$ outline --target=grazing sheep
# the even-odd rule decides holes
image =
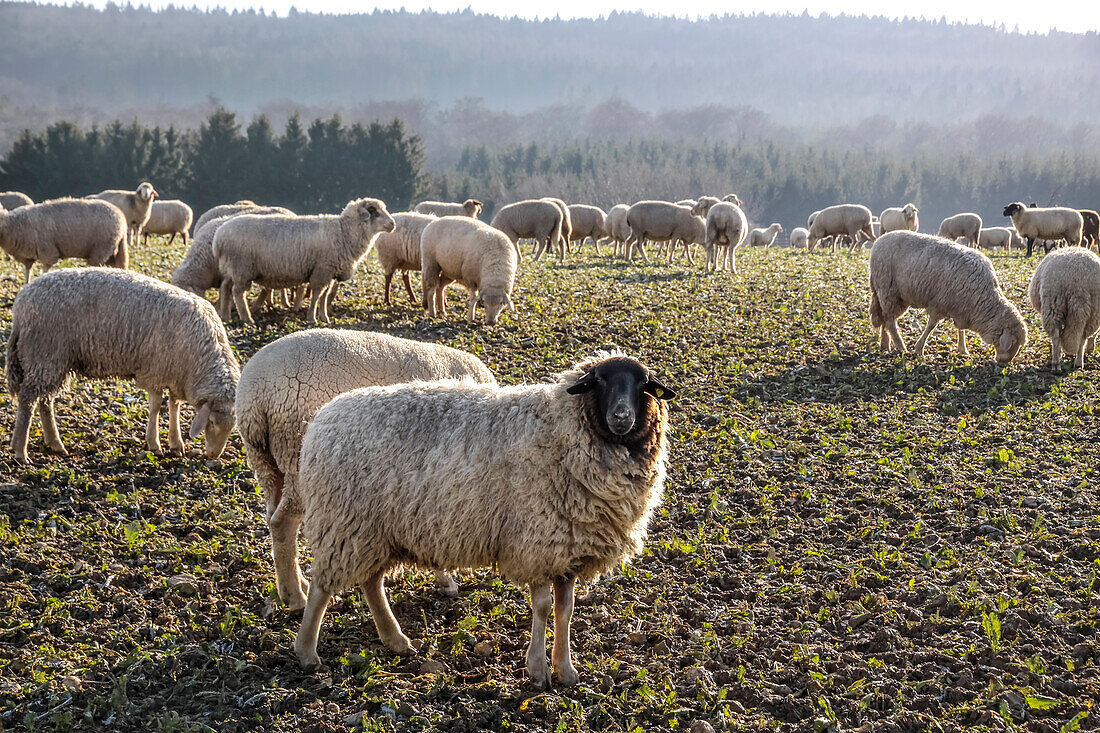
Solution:
[[[966,239],[966,244],[977,247],[983,222],[979,214],[965,212],[944,219],[941,223],[938,232],[938,236],[955,241],[961,238]]]
[[[964,330],[975,330],[986,343],[994,344],[997,363],[1007,364],[1027,343],[1027,329],[1019,312],[1002,292],[991,261],[982,253],[940,237],[905,231],[895,231],[882,235],[870,252],[870,317],[873,328],[881,332],[881,349],[886,352],[892,346],[904,354],[906,347],[897,330],[897,319],[910,308],[925,308],[928,314],[928,322],[916,345],[915,354],[920,357],[930,333],[940,321],[950,318],[958,330],[958,346],[960,355],[968,355]]]
[[[835,253],[838,237],[845,236],[853,238],[852,251],[860,244],[862,235],[869,240],[874,241],[871,211],[865,206],[854,204],[841,204],[828,207],[811,215],[808,221],[808,247],[813,250],[821,240],[827,237],[834,237],[830,250]]]
[[[564,256],[569,250],[569,243],[572,237],[572,225],[569,207],[565,203],[562,199],[551,197],[543,197],[542,200],[551,202],[558,208],[562,216],[562,224],[561,233],[558,242],[559,260],[564,260]],[[547,248],[540,248],[536,245],[535,260],[540,259],[542,254]]]
[[[205,296],[206,291],[220,286],[222,278],[213,250],[213,239],[221,225],[244,212],[255,215],[276,215],[294,216],[294,213],[281,207],[250,207],[222,216],[209,219],[203,224],[195,229],[195,235],[183,260],[172,274],[171,282],[177,286],[201,296]]]
[[[1082,246],[1089,246],[1096,245],[1099,252],[1100,250],[1100,214],[1093,210],[1078,210],[1083,219],[1082,240]]]
[[[465,216],[476,219],[484,207],[481,201],[471,198],[461,203],[454,203],[434,201],[423,201],[415,207],[414,212],[438,217],[449,216]]]
[[[193,212],[190,206],[179,200],[153,201],[148,219],[145,224],[143,230],[144,237],[143,244],[147,244],[150,235],[171,235],[168,245],[172,244],[177,235],[181,235],[184,245],[188,245],[188,234],[190,230],[193,216]]]
[[[376,236],[383,231],[393,231],[395,224],[382,201],[372,198],[361,198],[349,202],[340,215],[291,216],[242,214],[223,224],[214,235],[213,251],[223,278],[219,305],[226,303],[220,312],[226,321],[230,316],[230,296],[239,316],[250,325],[254,323],[244,296],[253,282],[272,289],[296,287],[308,283],[312,292],[307,321],[316,325],[320,306],[320,320],[329,322],[327,293],[336,282],[350,279],[360,259],[368,253]]]
[[[692,250],[694,245],[705,246],[706,236],[706,224],[705,219],[695,214],[692,219],[690,232],[687,236],[676,240],[669,240],[659,243],[658,256],[667,248],[667,255],[668,263],[672,262],[678,245],[682,245],[689,265],[695,265]],[[701,205],[697,201],[696,206]]]
[[[882,233],[898,230],[919,231],[919,209],[911,202],[902,207],[896,207],[888,208],[882,211],[879,218]]]
[[[192,439],[205,432],[206,457],[219,458],[234,424],[234,402],[239,370],[224,329],[212,306],[205,300],[162,281],[136,273],[104,268],[81,268],[48,272],[20,290],[12,309],[12,326],[7,348],[6,372],[9,392],[19,399],[11,444],[17,461],[26,463],[29,428],[36,404],[41,411],[42,432],[48,449],[66,455],[54,418],[53,399],[74,373],[92,378],[131,378],[148,393],[149,415],[145,441],[150,451],[161,453],[158,426],[164,389],[169,391],[169,449],[182,455],[184,448],[179,422],[180,403],[188,402],[197,409],[189,432]]]
[[[415,341],[372,332],[319,328],[288,335],[264,346],[244,366],[237,389],[236,408],[238,427],[250,466],[265,495],[279,597],[293,610],[304,608],[309,585],[298,566],[296,538],[303,512],[298,479],[298,460],[305,427],[320,407],[341,393],[361,387],[446,379],[466,379],[485,384],[497,383],[488,368],[473,355],[441,345]],[[436,579],[451,594],[458,592],[456,584],[442,572]]]
[[[1062,350],[1073,356],[1075,368],[1083,368],[1085,354],[1094,352],[1096,331],[1100,328],[1100,257],[1085,248],[1069,247],[1051,253],[1042,259],[1030,282],[1029,295],[1032,305],[1041,317],[1044,331],[1051,337],[1050,364],[1053,369],[1062,370]]]
[[[10,211],[34,203],[32,199],[24,193],[13,191],[0,192],[0,208]]]
[[[631,232],[626,220],[626,216],[630,206],[624,204],[617,204],[609,210],[606,225],[609,238],[613,244],[613,255],[618,256],[624,256],[626,243],[631,238]]]
[[[570,240],[578,242],[578,246],[582,245],[587,237],[591,237],[595,246],[596,254],[600,254],[599,240],[607,235],[606,228],[606,222],[607,216],[603,210],[595,206],[578,204],[568,206],[570,217],[571,229]]]
[[[782,226],[778,223],[772,223],[768,228],[755,228],[750,231],[748,239],[748,243],[750,247],[760,246],[767,248],[773,244],[778,234],[783,231]]]
[[[1010,253],[1013,245],[1020,247],[1023,243],[1018,234],[1013,227],[984,227],[980,230],[978,243],[979,247],[990,249],[997,247],[1001,247]]]
[[[648,256],[644,245],[647,240],[657,242],[681,240],[691,241],[697,231],[698,224],[695,220],[701,218],[694,215],[691,208],[664,201],[642,201],[636,203],[629,208],[626,219],[632,233],[627,243],[627,259],[632,259],[635,244],[641,250],[644,261],[648,262]]]
[[[467,322],[473,323],[477,303],[481,302],[485,308],[485,323],[495,325],[504,306],[514,310],[510,296],[513,287],[517,264],[517,256],[511,241],[499,230],[472,219],[457,217],[446,217],[430,223],[425,227],[421,239],[421,249],[423,301],[428,317],[446,317],[444,288],[454,281],[468,290]]]
[[[808,229],[801,227],[797,227],[791,231],[790,238],[790,244],[792,248],[808,248]]]
[[[1003,215],[1011,218],[1014,227],[1027,244],[1026,256],[1031,256],[1036,239],[1055,241],[1064,239],[1071,244],[1078,245],[1083,241],[1084,218],[1079,211],[1064,207],[1025,207],[1022,202],[1014,202],[1004,207]]]
[[[147,182],[142,182],[135,191],[117,190],[106,190],[88,197],[105,201],[117,207],[123,214],[128,224],[127,246],[133,246],[149,218],[153,202],[158,195],[151,183]]]
[[[384,305],[391,306],[391,286],[394,273],[398,270],[402,270],[402,276],[410,301],[414,306],[418,303],[410,282],[410,271],[421,271],[421,237],[425,227],[438,218],[433,215],[406,212],[394,214],[395,228],[392,232],[384,232],[375,239],[375,247],[384,278]]]
[[[245,213],[253,213],[251,210],[258,208],[280,208],[278,207],[262,207],[258,204],[249,200],[242,200],[231,204],[224,204],[215,206],[203,213],[194,224],[194,230],[196,234],[211,219]]]
[[[537,239],[540,257],[544,249],[549,249],[559,243],[562,237],[564,217],[557,205],[544,199],[540,200],[531,199],[508,204],[497,211],[493,217],[491,226],[504,233],[512,243],[518,257],[520,253],[518,243],[520,239],[529,238]],[[558,254],[564,259],[564,248]]]
[[[707,214],[704,244],[707,257],[705,268],[705,273],[720,270],[724,259],[727,270],[737,273],[735,254],[737,249],[745,241],[748,231],[747,219],[741,208],[732,202],[724,201],[710,207]]]
[[[106,202],[92,199],[77,199],[63,198],[20,207],[12,211],[0,210],[0,248],[24,266],[24,283],[29,282],[33,266],[36,261],[41,263],[45,272],[60,260],[71,257],[83,259],[91,265],[107,265],[125,269],[128,262],[126,241],[127,225],[125,218],[118,208]]]
[[[533,614],[531,639],[526,656],[528,676],[541,688],[551,684],[546,657],[546,625],[551,609],[554,613],[553,668],[562,684],[573,685],[580,679],[570,660],[570,628],[575,582],[589,582],[640,552],[650,516],[661,501],[667,456],[667,405],[675,394],[637,360],[620,355],[602,354],[560,375],[556,383],[504,388],[460,382],[374,387],[349,391],[323,406],[307,429],[302,446],[299,480],[305,509],[303,528],[314,555],[308,601],[293,649],[305,668],[320,664],[316,641],[331,595],[353,584],[362,586],[382,643],[395,653],[408,653],[412,647],[389,608],[382,581],[395,567],[408,566],[449,571],[461,568],[491,567],[516,584],[529,587]]]

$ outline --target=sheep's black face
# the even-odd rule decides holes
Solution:
[[[643,410],[643,394],[648,394],[658,399],[671,400],[676,393],[651,375],[644,365],[629,357],[612,357],[597,364],[579,380],[566,389],[571,394],[581,394],[594,391],[597,404],[597,416],[610,433],[620,437],[629,434],[633,430]]]
[[[1006,206],[1003,211],[1003,216],[1010,217],[1023,210],[1023,207],[1018,203],[1013,203]]]

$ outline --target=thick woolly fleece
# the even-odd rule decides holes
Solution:
[[[60,260],[71,257],[85,259],[90,265],[117,264],[125,268],[127,224],[122,212],[110,203],[95,199],[78,199],[64,198],[21,207],[12,211],[0,211],[0,247],[24,266],[27,281],[34,262],[40,262],[46,270]]]
[[[1060,354],[1062,350],[1073,356],[1078,367],[1083,366],[1084,353],[1090,349],[1092,339],[1100,327],[1100,257],[1083,247],[1065,247],[1046,255],[1037,267],[1029,286],[1030,301],[1041,317],[1044,330],[1052,340],[1052,361],[1054,366],[1060,366]]]

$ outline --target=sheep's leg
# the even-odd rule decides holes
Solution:
[[[33,260],[29,262],[24,262],[24,284],[29,283],[34,265],[34,261]]]
[[[272,538],[272,550],[276,576],[276,586],[280,598],[292,611],[303,609],[307,604],[306,594],[311,587],[303,574],[298,559],[297,536],[303,517],[302,513],[289,510],[286,494],[281,492],[281,500],[268,521],[269,530]]]
[[[1085,354],[1092,354],[1094,350],[1095,346],[1095,335],[1088,338],[1085,343]]]
[[[272,289],[267,287],[261,287],[259,293],[252,301],[250,308],[256,312],[259,313],[263,312],[267,306],[271,304],[272,293]]]
[[[326,323],[329,322],[329,318],[333,308],[333,303],[340,286],[339,281],[334,280],[330,285],[326,294],[324,305],[324,319]]]
[[[245,297],[251,283],[232,283],[232,301],[240,319],[250,326],[255,324]]]
[[[19,394],[15,420],[13,425],[11,443],[15,460],[24,464],[28,463],[27,446],[31,421],[35,413],[38,400],[38,396],[27,390],[21,390]]]
[[[315,277],[310,280],[310,286],[312,293],[307,318],[308,324],[317,325],[318,310],[327,287],[330,281],[329,278]],[[325,316],[323,321],[328,322],[327,316]],[[321,306],[323,316],[323,306]]]
[[[402,275],[403,281],[411,304],[416,305],[415,295],[411,283],[409,270],[403,270]]]
[[[219,298],[217,306],[218,313],[223,322],[229,322],[232,316],[232,281],[228,279],[223,279],[219,289]]]
[[[168,419],[169,423],[168,434],[168,439],[169,449],[173,454],[184,455],[185,449],[180,427],[180,410],[181,400],[175,398],[169,390],[168,413]]]
[[[434,573],[436,587],[442,591],[446,596],[454,597],[458,595],[458,586],[453,577],[444,571],[436,570]]]
[[[958,354],[962,356],[969,356],[969,353],[964,329],[957,329],[957,336]]]
[[[895,318],[885,320],[883,328],[888,332],[890,339],[899,352],[903,354],[907,352],[907,348],[897,329],[897,323]]]
[[[292,310],[297,311],[302,307],[308,286],[301,285],[293,289],[293,297]]]
[[[915,348],[915,354],[918,358],[922,356],[927,339],[934,329],[942,319],[942,317],[929,314],[926,326],[922,334],[916,343]]]
[[[403,633],[398,622],[392,613],[385,594],[384,583],[384,573],[380,571],[371,577],[364,585],[364,593],[381,640],[386,647],[397,654],[409,654],[412,650],[411,642]],[[312,602],[313,593],[311,589],[310,598]]]
[[[553,668],[559,681],[568,686],[574,686],[579,680],[579,676],[571,661],[570,646],[570,623],[573,610],[575,578],[555,578],[553,583],[554,599],[554,635],[552,655]]]
[[[391,286],[394,272],[388,272],[384,274],[384,295],[383,299],[384,305],[388,307],[392,305],[391,300]]]
[[[884,353],[889,351],[891,343],[891,338],[885,324],[885,322],[880,328],[880,351]]]
[[[1051,335],[1051,350],[1050,365],[1053,370],[1058,371],[1062,371],[1062,351],[1061,334],[1056,332]]]
[[[600,240],[596,236],[592,236],[594,246],[596,255],[601,255],[600,246]]]
[[[684,249],[689,265],[692,266],[695,264],[692,252],[692,245],[684,241]]]
[[[298,633],[294,643],[294,649],[302,666],[307,669],[315,668],[321,664],[317,651],[318,637],[321,624],[329,603],[332,597],[331,593],[321,590],[318,584],[314,584],[310,590],[309,597]]]
[[[533,583],[530,587],[530,600],[532,611],[532,624],[531,639],[527,652],[526,661],[528,674],[538,689],[548,689],[551,683],[550,670],[546,656],[546,642],[547,620],[554,604],[552,591],[550,585],[538,585]]]
[[[280,303],[284,309],[289,309],[291,304],[290,296],[289,292],[287,288],[281,288],[280,291]]]
[[[474,323],[476,312],[476,308],[478,301],[478,293],[475,289],[468,291],[467,318],[467,323]]]
[[[451,281],[441,276],[436,291],[436,300],[437,310],[440,315],[440,317],[445,319],[447,315],[446,308],[446,302],[445,291],[446,287]]]
[[[1079,343],[1075,355],[1075,360],[1074,362],[1075,368],[1080,369],[1084,367],[1085,345],[1085,341],[1083,338]],[[45,426],[45,416],[43,413],[43,423]]]
[[[162,406],[163,395],[161,391],[151,388],[148,391],[148,420],[146,434],[146,444],[150,451],[158,455],[162,455],[162,450],[159,438],[159,416]]]
[[[39,399],[39,405],[42,429],[45,444],[52,451],[61,455],[69,455],[61,440],[56,423],[54,411],[54,395],[48,395]]]

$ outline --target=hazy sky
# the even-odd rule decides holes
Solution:
[[[945,16],[950,20],[1004,26],[1009,30],[1044,32],[1053,28],[1073,32],[1100,30],[1100,3],[1096,0],[1030,0],[1026,2],[999,0],[921,0],[909,3],[885,3],[880,0],[818,0],[808,3],[804,0],[753,0],[737,3],[708,0],[686,5],[659,0],[644,0],[630,4],[608,0],[568,0],[556,3],[497,0],[415,0],[375,3],[345,0],[175,0],[176,4],[186,6],[238,8],[262,7],[283,16],[292,5],[301,10],[332,13],[368,12],[374,8],[451,11],[471,7],[474,11],[508,16],[545,17],[558,14],[563,18],[601,16],[616,10],[639,10],[654,14],[669,14],[691,17],[730,13],[777,12],[811,13],[885,15],[892,17],[906,15],[936,19]],[[130,0],[135,4],[147,4],[157,8],[168,4],[167,0]],[[93,0],[92,5],[102,6],[105,0]],[[126,0],[115,0],[124,5]]]

